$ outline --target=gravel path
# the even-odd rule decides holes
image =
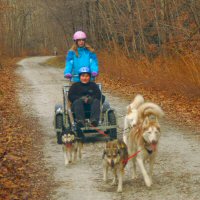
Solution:
[[[53,191],[49,191],[52,200],[64,200],[68,199],[73,200],[103,200],[115,200],[130,199],[145,200],[149,199],[156,200],[173,200],[195,200],[199,199],[200,181],[200,155],[199,157],[200,147],[199,136],[172,126],[165,121],[161,121],[162,130],[162,134],[160,143],[158,156],[156,161],[153,179],[153,184],[151,188],[146,188],[141,174],[138,170],[139,175],[136,181],[131,180],[127,166],[124,181],[124,189],[122,194],[118,194],[116,191],[117,188],[109,183],[105,184],[102,180],[102,150],[105,144],[102,141],[90,142],[84,145],[82,160],[67,167],[64,166],[64,159],[61,146],[56,143],[55,134],[53,127],[54,104],[62,102],[62,85],[66,82],[63,78],[63,70],[42,65],[40,64],[50,57],[30,57],[19,62],[19,66],[17,72],[23,78],[22,82],[18,84],[19,97],[25,113],[26,112],[40,120],[41,134],[44,134],[45,140],[43,150],[47,167],[52,168],[54,173],[48,175],[54,177],[54,181],[58,187]],[[129,102],[121,98],[106,94],[113,108],[115,108],[119,116],[124,115],[126,106]],[[123,127],[123,119],[119,117],[119,125]],[[121,132],[118,136],[121,137]]]

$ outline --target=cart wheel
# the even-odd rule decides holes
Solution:
[[[56,114],[56,128],[58,129],[62,129],[63,127],[63,115],[62,114],[58,114],[57,116]],[[57,136],[57,142],[58,144],[62,144],[62,132],[58,131],[60,132],[56,132]]]
[[[63,115],[61,114],[57,114],[56,117],[56,128],[58,129],[62,129],[63,125]]]
[[[108,112],[108,120],[111,126],[112,125],[116,125],[116,119],[115,115],[113,111],[109,111],[111,112]],[[113,129],[109,129],[108,132],[111,140],[117,139],[117,129],[115,128],[111,128]]]
[[[57,136],[57,144],[62,144],[62,132],[56,132]]]

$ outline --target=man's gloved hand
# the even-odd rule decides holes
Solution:
[[[88,96],[82,96],[80,99],[85,103],[87,104],[88,102]]]
[[[92,103],[93,99],[93,97],[92,96],[88,96],[87,95],[88,99],[87,103],[90,104]]]
[[[92,72],[92,76],[95,77],[99,74],[96,72]]]
[[[91,104],[93,100],[94,99],[90,96],[89,95],[85,96],[82,96],[81,99],[85,104]]]
[[[64,75],[65,78],[70,79],[72,78],[72,75],[69,73],[68,73]]]

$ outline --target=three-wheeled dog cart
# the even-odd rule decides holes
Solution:
[[[67,130],[71,129],[73,131],[74,131],[74,127],[76,127],[76,123],[74,118],[74,114],[72,113],[70,104],[68,98],[68,93],[70,86],[71,85],[64,85],[63,88],[63,104],[56,104],[55,107],[55,112],[54,123],[57,139],[58,144],[62,144],[62,135],[64,134],[64,130],[69,129]],[[108,103],[104,102],[103,105],[101,102],[101,108],[99,125],[96,127],[91,126],[86,114],[85,126],[81,128],[82,133],[85,135],[85,134],[102,133],[102,132],[109,136],[110,140],[117,139],[117,122],[115,113],[114,109],[112,109]],[[102,92],[102,86],[99,82],[97,84]]]

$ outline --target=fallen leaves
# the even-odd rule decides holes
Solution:
[[[174,94],[164,91],[156,90],[150,87],[143,87],[143,85],[139,85],[137,84],[133,85],[128,82],[118,80],[116,76],[111,79],[111,78],[105,74],[101,74],[98,78],[98,82],[102,82],[104,88],[108,91],[118,94],[122,95],[126,98],[130,100],[130,103],[134,99],[135,95],[139,93],[143,95],[147,101],[152,101],[159,104],[163,109],[168,120],[170,122],[174,123],[183,127],[184,126],[190,128],[190,130],[200,134],[200,123],[199,125],[200,117],[200,97],[193,98],[187,97],[183,95],[175,93]]]
[[[0,199],[10,200],[37,199],[47,199],[46,195],[48,187],[52,184],[48,184],[48,177],[47,175],[48,169],[45,169],[44,165],[42,162],[42,154],[37,152],[41,151],[37,147],[37,145],[33,145],[33,143],[37,143],[41,141],[36,139],[38,133],[36,120],[30,120],[27,116],[23,116],[22,112],[17,99],[15,90],[16,88],[16,82],[18,79],[14,73],[16,60],[14,59],[5,59],[0,61],[2,67],[0,71],[0,143]],[[30,131],[30,126],[32,128]]]

